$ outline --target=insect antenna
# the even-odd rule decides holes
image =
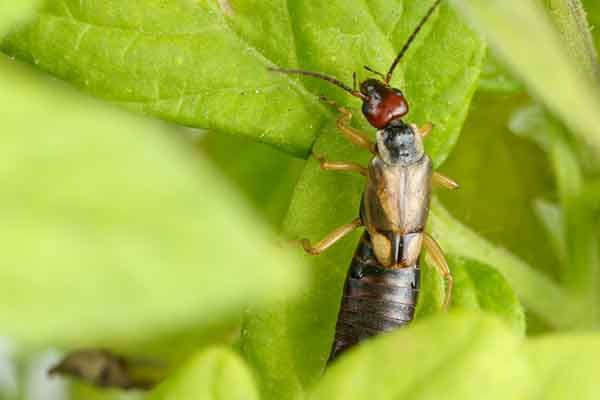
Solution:
[[[426,14],[421,20],[406,42],[402,48],[394,61],[391,66],[385,78],[385,83],[388,84],[391,80],[394,71],[397,65],[414,40],[421,29],[439,5],[442,0],[436,0],[434,4],[430,7]]]
[[[339,80],[333,77],[320,73],[309,71],[292,69],[272,68],[268,68],[269,71],[287,74],[297,74],[314,77],[323,80],[327,81],[337,86],[351,94],[351,95],[362,99],[363,100],[367,100],[368,96],[356,90],[351,88]]]
[[[366,65],[364,65],[363,68],[368,71],[378,76],[379,76],[383,79],[385,79],[385,76],[381,73],[377,71],[376,71],[370,67]]]

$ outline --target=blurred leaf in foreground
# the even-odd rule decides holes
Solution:
[[[251,372],[238,355],[227,349],[215,348],[201,352],[195,355],[176,372],[150,394],[147,400],[188,400],[192,399],[213,400],[259,400],[259,395]]]
[[[483,66],[478,89],[492,92],[513,94],[522,92],[524,90],[523,86],[507,69],[498,59],[488,52],[486,59]]]
[[[232,319],[246,306],[293,293],[304,281],[302,265],[273,246],[275,240],[255,219],[235,192],[225,185],[209,164],[154,123],[108,109],[84,97],[67,94],[61,85],[49,84],[30,74],[24,74],[7,58],[0,58],[0,104],[3,110],[0,168],[2,184],[0,199],[2,253],[0,265],[0,333],[24,344],[42,346],[50,344],[67,346],[132,344],[135,340],[148,340],[183,329]]]
[[[587,76],[591,80],[600,84],[600,64],[598,64],[598,55],[594,45],[590,26],[587,19],[587,14],[580,0],[547,0],[550,5],[553,18],[575,63],[579,71],[583,76]]]
[[[312,398],[316,400],[335,399],[369,399],[373,400],[396,399],[442,399],[455,400],[481,399],[483,393],[485,398],[502,400],[520,398],[528,381],[529,373],[526,362],[519,356],[520,341],[495,319],[468,314],[452,314],[435,317],[415,324],[408,328],[378,337],[364,344],[335,362],[318,385]]]
[[[546,106],[571,128],[571,132],[593,148],[595,155],[600,154],[600,115],[597,111],[600,107],[600,92],[589,77],[580,73],[576,63],[564,44],[564,40],[555,28],[539,3],[534,0],[453,0],[459,9],[474,22],[481,32],[485,34],[496,54],[510,66],[532,93],[536,95]]]
[[[0,4],[0,42],[4,34],[12,28],[13,28],[18,24],[24,22],[27,18],[31,17],[38,8],[42,0],[20,0],[18,1],[5,1]]]
[[[530,392],[529,399],[560,400],[578,399],[577,400],[597,399],[600,392],[600,383],[597,377],[597,364],[600,357],[600,335],[588,333],[575,333],[567,335],[545,335],[526,342],[523,351],[528,358],[533,374],[530,381]]]
[[[600,383],[596,377],[595,365],[600,354],[600,334],[547,335],[531,340],[524,340],[510,333],[503,324],[491,317],[472,313],[452,313],[429,318],[404,329],[374,338],[338,359],[327,371],[322,381],[317,384],[311,399],[369,399],[373,400],[399,398],[409,400],[442,398],[450,400],[489,399],[516,399],[589,400],[596,399],[600,389]]]
[[[600,245],[595,218],[596,210],[590,206],[587,196],[584,174],[565,128],[548,114],[541,106],[534,104],[519,109],[511,122],[511,127],[515,133],[529,138],[537,143],[547,153],[547,157],[555,177],[560,207],[544,206],[543,202],[538,202],[538,211],[546,224],[548,236],[556,249],[556,256],[560,263],[560,279],[564,286],[570,291],[572,296],[583,300],[589,309],[579,322],[579,326],[596,326],[600,320],[600,311],[597,306],[598,302],[598,276],[600,276]]]

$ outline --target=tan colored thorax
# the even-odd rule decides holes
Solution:
[[[429,211],[431,192],[432,163],[429,156],[425,155],[418,161],[405,167],[399,164],[387,164],[377,156],[372,159],[368,168],[367,182],[363,197],[361,216],[365,226],[370,235],[376,258],[384,267],[395,268],[402,268],[414,265],[418,260],[421,250],[423,233]]]

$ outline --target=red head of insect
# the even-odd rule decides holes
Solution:
[[[359,98],[363,101],[362,112],[370,124],[377,129],[382,129],[388,125],[393,121],[398,120],[408,113],[409,109],[408,103],[405,98],[401,90],[390,86],[390,82],[392,78],[394,70],[408,49],[422,27],[433,13],[442,0],[437,0],[430,8],[406,42],[393,62],[386,76],[365,66],[367,70],[374,73],[380,77],[380,79],[370,78],[360,83],[359,88],[356,87],[356,77],[354,80],[354,88],[350,87],[334,77],[316,72],[292,69],[288,69],[270,68],[271,71],[283,73],[305,75],[315,77],[329,82],[341,88],[354,96]]]
[[[377,129],[385,128],[391,121],[401,118],[408,113],[409,109],[408,104],[403,94],[399,89],[393,88],[383,81],[376,79],[367,79],[360,84],[360,93],[365,96],[360,98],[363,100],[362,112],[370,124]]]

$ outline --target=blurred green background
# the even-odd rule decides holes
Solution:
[[[297,67],[329,73],[349,82],[352,72],[365,79],[364,63],[383,71],[432,2],[411,0],[319,1],[49,0],[0,4],[0,104],[2,111],[0,174],[0,399],[225,399],[498,398],[591,399],[599,397],[600,305],[600,72],[596,50],[600,44],[600,5],[591,0],[455,0],[442,3],[401,64],[392,84],[403,89],[411,105],[410,122],[434,122],[436,128],[425,145],[437,168],[461,184],[460,191],[436,191],[428,228],[445,250],[456,279],[454,303],[449,316],[439,310],[445,284],[425,260],[422,291],[415,326],[371,341],[323,373],[347,267],[360,232],[315,259],[286,244],[291,237],[318,238],[356,217],[363,182],[360,177],[320,171],[311,150],[335,160],[367,161],[366,156],[341,139],[334,126],[336,115],[316,99],[322,93],[353,109],[355,126],[374,134],[361,118],[356,100],[321,81],[269,74],[266,66]],[[45,370],[64,353],[82,347],[108,348],[135,360],[153,360],[167,367],[166,381],[150,393],[99,390],[86,384],[46,378]]]

